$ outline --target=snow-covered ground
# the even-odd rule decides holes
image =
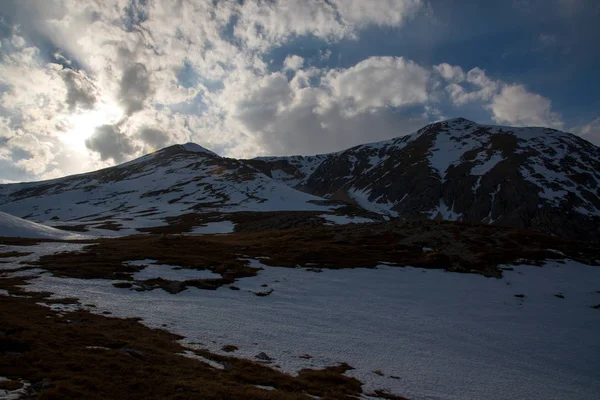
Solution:
[[[223,345],[236,345],[240,349],[233,355],[252,358],[262,351],[274,359],[273,364],[291,373],[305,367],[315,368],[346,361],[356,369],[348,372],[366,384],[365,389],[383,388],[412,399],[600,399],[600,311],[589,307],[600,303],[600,269],[569,261],[565,264],[550,262],[544,267],[522,265],[506,272],[503,279],[486,278],[478,275],[450,273],[438,270],[381,266],[376,269],[324,270],[320,273],[299,269],[267,267],[252,259],[252,264],[265,268],[255,277],[242,279],[235,283],[242,290],[234,291],[226,287],[213,291],[190,288],[176,295],[160,290],[141,292],[113,287],[111,280],[61,279],[42,273],[28,289],[50,291],[61,297],[78,297],[82,304],[96,305],[92,312],[110,311],[116,317],[141,317],[146,325],[168,329],[186,337],[185,341],[218,352]],[[258,297],[253,292],[274,289],[270,296]],[[169,268],[164,270],[164,278],[183,271]],[[298,358],[307,354],[313,358]]]
[[[57,239],[62,240],[86,238],[84,236],[71,233],[26,220],[0,211],[0,236],[11,237],[34,238]]]
[[[16,400],[26,398],[29,394],[30,396],[29,389],[31,385],[29,382],[21,381],[22,387],[18,389],[12,390],[0,389],[0,399],[5,400]],[[0,383],[6,381],[10,381],[7,378],[0,376]]]
[[[230,233],[234,232],[235,223],[228,221],[221,221],[217,222],[211,222],[207,223],[203,226],[196,227],[190,232],[193,234],[219,234]]]
[[[145,268],[133,274],[133,278],[136,280],[144,280],[158,278],[162,278],[166,280],[177,281],[181,281],[201,279],[218,279],[223,277],[208,270],[196,270],[160,264],[154,264],[155,260],[139,260],[141,261],[129,262],[129,264],[136,265],[146,265]]]

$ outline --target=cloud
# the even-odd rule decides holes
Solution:
[[[410,60],[406,60],[401,57],[371,57],[347,69],[330,71],[323,77],[323,84],[329,86],[335,101],[344,104],[345,111],[349,114],[358,113],[387,106],[396,107],[418,104],[424,104],[428,99],[427,87],[430,73],[424,68]]]
[[[447,63],[443,63],[433,67],[435,71],[439,73],[446,81],[451,82],[456,82],[460,83],[466,79],[466,75],[463,70],[460,66],[453,66]]]
[[[24,135],[14,136],[7,141],[8,148],[14,150],[19,150],[16,158],[14,153],[12,154],[12,158],[16,165],[28,173],[35,175],[39,175],[46,171],[48,163],[53,159],[51,143],[41,141],[35,136],[31,134],[22,134]]]
[[[124,70],[120,83],[119,98],[124,107],[127,115],[131,115],[136,112],[144,109],[145,103],[152,91],[150,80],[149,73],[146,67],[140,63],[135,63]]]
[[[227,116],[219,131],[242,132],[264,154],[312,154],[332,151],[369,141],[382,140],[408,133],[427,123],[424,104],[427,100],[427,90],[429,71],[411,61],[394,57],[372,57],[346,69],[322,69],[312,68],[297,71],[290,81],[284,72],[274,72],[261,78],[249,72],[238,75],[227,81],[224,89],[215,99],[215,103]],[[412,106],[420,107],[422,112],[415,115],[405,110]],[[239,156],[244,156],[242,147],[229,150]]]
[[[139,136],[144,142],[152,148],[156,149],[160,149],[166,146],[169,142],[169,135],[159,129],[146,127],[140,131]]]
[[[490,79],[482,69],[476,67],[467,72],[466,78],[466,84],[451,83],[445,87],[454,105],[458,106],[477,101],[486,101],[490,100],[498,88],[498,82]],[[459,78],[462,69],[458,70],[454,67],[448,65],[441,68],[442,71],[453,78],[458,74]]]
[[[370,2],[362,0],[335,0],[334,3],[342,19],[347,23],[359,28],[369,25],[388,26],[399,26],[407,19],[413,17],[417,12],[423,8],[424,2],[420,0],[381,0],[374,2]]]
[[[310,0],[299,1],[293,0],[276,0],[274,1],[258,1],[244,2],[237,11],[238,21],[234,28],[234,36],[243,41],[246,48],[257,50],[265,50],[281,44],[292,37],[309,35],[329,41],[336,41],[350,37],[355,37],[359,29],[372,25],[395,27],[399,27],[407,20],[415,16],[423,7],[423,0],[380,0],[376,2],[366,2],[362,0],[334,0],[330,1]]]
[[[570,131],[576,134],[589,141],[597,146],[600,146],[600,116],[587,124],[573,127]]]
[[[494,121],[498,123],[505,123],[517,126],[541,126],[550,127],[561,129],[564,125],[559,114],[552,111],[551,101],[543,96],[529,92],[523,85],[504,85],[499,94],[494,96],[489,108],[492,112]]]
[[[61,75],[67,88],[67,95],[65,101],[69,108],[69,111],[73,112],[78,108],[90,110],[93,109],[98,100],[95,87],[92,81],[84,75],[84,73],[75,71],[71,69],[64,69]]]
[[[101,160],[105,161],[111,159],[115,162],[118,163],[125,161],[129,155],[135,154],[138,150],[130,137],[120,131],[119,125],[102,125],[97,128],[92,136],[85,141],[86,147],[100,154]]]
[[[290,55],[285,58],[284,63],[284,69],[286,70],[295,71],[299,69],[301,69],[304,64],[304,58],[296,55]]]

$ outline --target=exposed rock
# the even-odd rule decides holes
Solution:
[[[581,138],[571,134],[545,128],[516,128],[479,125],[471,121],[460,118],[426,126],[414,134],[378,143],[357,146],[341,152],[319,156],[315,159],[304,159],[296,156],[252,160],[252,164],[276,177],[278,168],[288,169],[295,165],[294,175],[304,175],[294,186],[298,189],[323,197],[353,202],[369,210],[395,217],[411,219],[440,219],[488,223],[525,229],[531,229],[579,240],[600,240],[600,149]],[[288,184],[297,182],[292,180],[281,180]]]
[[[264,352],[261,352],[254,357],[260,360],[266,361],[270,361],[274,360],[270,357]]]

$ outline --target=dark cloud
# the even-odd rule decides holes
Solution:
[[[349,117],[345,115],[343,108],[337,105],[322,113],[315,113],[313,104],[295,108],[292,112],[282,112],[273,124],[264,127],[259,135],[263,148],[267,150],[268,154],[283,155],[290,155],[294,154],[309,155],[338,151],[360,144],[385,140],[412,133],[428,123],[428,119],[418,114],[409,116],[400,114],[390,109],[383,109],[373,112],[357,114]]]
[[[133,31],[135,27],[139,25],[148,20],[150,12],[149,1],[147,0],[131,0],[128,4],[124,9],[124,24],[128,31]]]
[[[96,90],[91,82],[79,73],[69,69],[64,69],[62,75],[63,79],[67,88],[67,93],[66,102],[69,107],[69,109],[72,113],[78,107],[82,109],[93,109],[97,101]]]
[[[125,108],[126,115],[131,115],[138,111],[140,111],[144,108],[145,102],[152,93],[152,89],[150,79],[150,75],[146,67],[140,63],[135,63],[124,70],[120,83],[119,97]]]
[[[116,163],[120,163],[126,160],[128,156],[135,154],[138,149],[130,138],[121,132],[120,131],[118,125],[103,125],[96,128],[95,133],[89,138],[85,142],[86,147],[99,153],[103,161],[111,159]]]
[[[139,137],[145,144],[154,149],[160,149],[164,147],[168,144],[169,140],[169,136],[163,131],[158,129],[152,128],[144,128],[139,132]]]

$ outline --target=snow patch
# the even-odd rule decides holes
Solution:
[[[133,278],[136,280],[145,280],[159,278],[172,281],[181,281],[203,279],[219,279],[223,277],[219,274],[216,274],[209,270],[199,270],[187,269],[175,266],[158,264],[152,264],[133,274]]]
[[[211,222],[207,223],[203,226],[193,228],[190,233],[195,234],[223,234],[230,233],[234,232],[234,229],[236,224],[230,221],[220,221],[218,222]]]
[[[29,395],[31,395],[31,389],[30,391],[31,383],[21,380],[18,381],[23,385],[20,389],[10,390],[0,389],[0,398],[4,400],[16,400],[27,397]],[[0,376],[0,383],[6,381],[12,380],[5,377]]]
[[[38,238],[62,240],[81,239],[86,237],[82,235],[77,235],[54,228],[30,221],[2,212],[0,212],[0,236],[11,237]]]

